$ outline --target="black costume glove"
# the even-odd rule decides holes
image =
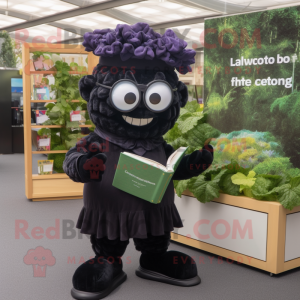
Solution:
[[[210,166],[213,161],[213,147],[210,145],[205,145],[202,149],[194,151],[194,152],[189,155],[186,155],[181,161],[173,176],[172,180],[183,180],[192,178],[192,177],[200,175],[203,172]]]
[[[105,163],[107,158],[105,154],[103,153],[98,153],[96,154],[92,152],[89,152],[88,154],[80,156],[77,161],[78,171],[81,178],[84,182],[101,181],[105,168]]]

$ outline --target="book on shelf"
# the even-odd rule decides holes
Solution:
[[[53,164],[54,160],[38,160],[38,174],[41,175],[51,175],[53,172]]]
[[[112,185],[117,188],[123,191],[150,202],[156,204],[160,203],[168,186],[171,179],[186,151],[188,147],[180,147],[168,158],[166,166],[163,165],[153,160],[128,152],[122,152],[120,155],[114,178]]]

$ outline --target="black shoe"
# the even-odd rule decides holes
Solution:
[[[197,273],[197,267],[195,261],[189,256],[183,253],[176,251],[170,251],[160,255],[142,254],[140,258],[140,267],[136,271],[137,276],[145,279],[152,280],[174,285],[186,287],[194,286],[200,284],[201,280]]]
[[[74,299],[81,300],[95,300],[102,299],[111,293],[115,289],[119,286],[127,279],[127,275],[122,269],[122,262],[119,258],[115,260],[111,257],[105,259],[100,257],[96,258],[90,260],[78,267],[73,276],[73,289],[71,290],[71,294]]]

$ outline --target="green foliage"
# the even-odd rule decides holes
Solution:
[[[219,197],[219,189],[220,191],[219,184],[221,178],[227,171],[228,170],[223,170],[211,180],[207,180],[207,179],[204,175],[200,175],[196,178],[195,182],[194,180],[189,184],[189,188],[193,193],[198,200],[203,203],[209,202],[215,198]]]
[[[183,191],[184,191],[188,188],[188,184],[189,180],[185,180],[177,181],[174,180],[174,187],[176,187],[176,192],[179,197],[181,197]]]
[[[164,138],[167,142],[171,144],[175,150],[181,146],[189,146],[188,153],[190,153],[197,149],[202,148],[207,141],[220,135],[220,132],[212,127],[206,123],[206,117],[197,101],[192,101],[187,103],[185,107],[181,109],[179,117],[174,127],[165,134]]]
[[[84,136],[81,132],[79,125],[79,122],[70,122],[70,111],[83,110],[87,111],[87,105],[86,101],[82,99],[79,93],[78,85],[81,75],[73,75],[68,72],[75,68],[80,72],[84,69],[75,63],[71,63],[70,66],[65,62],[57,60],[54,67],[58,71],[54,74],[55,82],[51,87],[51,90],[55,92],[56,103],[48,103],[46,113],[49,118],[43,125],[67,125],[59,129],[48,129],[44,128],[39,131],[38,134],[46,133],[51,136],[51,150],[66,150],[76,145],[76,142]],[[47,159],[54,159],[54,171],[61,173],[63,172],[62,166],[66,154],[49,154]],[[89,119],[88,112],[85,116],[86,120],[86,124],[90,124],[93,125]],[[33,53],[38,57],[46,54],[43,52],[37,52]],[[79,100],[79,102],[73,102],[69,100]]]
[[[64,173],[64,172],[63,168],[62,168],[65,157],[65,155],[64,153],[60,154],[56,154],[52,153],[48,155],[48,160],[54,160],[53,167],[54,171],[56,171],[58,173]],[[51,150],[65,150],[65,149],[64,145],[60,145],[55,147]]]
[[[182,146],[188,146],[191,148],[189,153],[202,147],[209,139],[213,138],[211,143],[214,147],[214,164],[202,174],[188,180],[174,181],[174,186],[177,194],[180,198],[183,191],[189,189],[199,201],[205,203],[210,201],[219,196],[219,191],[232,195],[237,196],[243,193],[245,196],[254,198],[258,200],[279,201],[285,208],[291,209],[300,204],[300,170],[297,168],[293,168],[289,158],[283,156],[282,148],[275,137],[269,132],[254,132],[247,130],[234,131],[228,134],[222,134],[204,121],[206,116],[201,112],[196,112],[190,111],[193,104],[187,108],[182,108],[180,116],[174,127],[164,136],[165,140],[169,143],[176,149]],[[197,119],[188,123],[194,125],[185,132],[186,126],[180,125],[190,118]],[[198,114],[203,114],[201,119]]]
[[[232,183],[236,185],[239,185],[240,187],[239,191],[241,192],[245,189],[249,189],[250,188],[254,185],[256,178],[254,178],[255,174],[255,172],[251,170],[247,176],[245,174],[238,172],[238,173],[231,176]]]
[[[266,169],[267,162],[274,161],[274,166],[275,168],[277,159],[279,163],[283,160],[287,161],[286,170],[292,167],[291,163],[289,163],[289,159],[285,157],[281,146],[277,141],[277,140],[270,132],[260,132],[256,131],[254,132],[247,130],[241,130],[239,131],[234,131],[228,134],[222,134],[210,142],[214,148],[214,165],[226,165],[233,159],[237,161],[241,165],[246,168],[255,168],[254,171],[260,174],[277,174],[282,166],[281,164],[277,171],[275,170]]]
[[[2,43],[2,47],[0,47],[0,67],[3,67],[16,68],[17,59],[15,51],[13,42],[11,38],[7,32],[5,31],[0,31],[0,46]]]
[[[54,53],[42,51],[36,51],[34,52],[33,53],[33,57],[32,55],[33,60],[35,60],[39,58],[40,57],[44,57],[45,60],[51,58]],[[56,55],[61,55],[58,53],[56,53]]]

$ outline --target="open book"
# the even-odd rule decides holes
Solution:
[[[160,203],[162,198],[171,179],[185,153],[188,147],[179,147],[169,158],[165,166],[153,160],[130,153],[126,152],[121,152],[119,160],[112,185],[121,190],[140,198],[155,204]]]

